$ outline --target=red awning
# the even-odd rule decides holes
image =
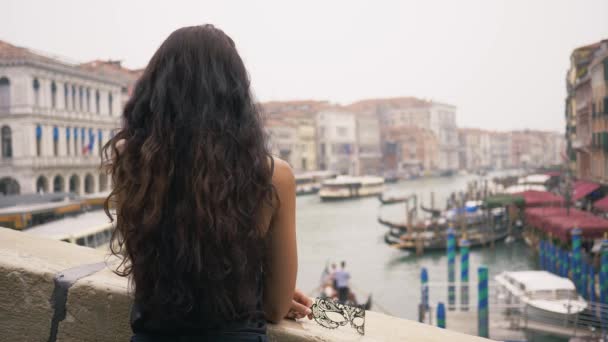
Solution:
[[[593,204],[593,207],[599,210],[606,212],[608,212],[608,196],[605,197],[597,201]]]
[[[572,208],[568,212],[566,208],[554,208],[526,208],[525,215],[527,224],[554,236],[565,242],[569,241],[572,229],[577,228],[581,229],[583,238],[588,239],[594,239],[601,238],[605,232],[608,232],[608,220],[595,216],[588,212]]]
[[[524,198],[525,204],[527,208],[531,207],[550,206],[564,206],[564,201],[562,197],[553,193],[545,191],[528,190],[520,193],[513,194],[518,195]]]
[[[596,183],[585,181],[576,181],[573,187],[573,198],[572,196],[573,201],[577,201],[582,198],[586,196],[600,187],[600,185]]]

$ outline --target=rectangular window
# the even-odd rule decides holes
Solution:
[[[78,137],[75,136],[74,139],[74,155],[78,155],[79,154],[78,143]]]
[[[58,140],[55,139],[53,142],[53,144],[54,156],[58,156]]]
[[[41,140],[42,139],[38,138],[36,140],[36,152],[37,156],[41,156]]]

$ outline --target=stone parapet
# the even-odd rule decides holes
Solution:
[[[115,259],[102,251],[57,241],[40,238],[0,227],[0,340],[12,341],[129,341],[131,332],[128,322],[131,299],[127,280],[114,274],[110,268],[117,264]],[[469,341],[483,341],[483,339],[377,313],[369,310],[366,314],[366,336],[360,336],[351,328],[328,330],[309,320],[287,321],[269,325],[268,334],[271,341],[421,341],[448,341],[452,342]]]

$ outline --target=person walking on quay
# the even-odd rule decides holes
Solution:
[[[349,286],[350,273],[345,270],[346,263],[343,260],[341,263],[341,268],[336,271],[334,275],[336,290],[337,288],[339,302],[343,304],[348,300],[350,291]]]
[[[284,318],[311,318],[311,300],[296,289],[297,259],[295,224],[295,178],[287,162],[270,156],[261,118],[250,89],[250,80],[232,39],[212,25],[179,28],[165,40],[153,56],[137,83],[122,115],[122,126],[103,148],[104,165],[112,178],[114,187],[105,204],[106,214],[113,219],[110,209],[116,213],[115,228],[110,245],[113,254],[123,259],[116,272],[131,279],[134,286],[134,301],[130,321],[133,332],[132,342],[168,341],[267,341],[266,321],[276,322]]]

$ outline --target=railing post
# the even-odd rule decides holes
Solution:
[[[572,237],[572,256],[573,282],[575,283],[577,290],[581,291],[582,286],[581,277],[581,263],[582,259],[581,240],[581,229],[575,228],[571,231]]]
[[[489,319],[488,296],[488,268],[484,266],[478,268],[478,336],[482,337],[489,338]]]
[[[424,266],[421,270],[420,278],[421,282],[421,304],[419,308],[420,312],[419,317],[419,321],[422,322],[424,321],[424,318],[429,308],[429,296],[428,275],[428,271]]]
[[[454,287],[455,279],[455,271],[456,245],[455,232],[452,225],[451,223],[447,233],[447,248],[448,270],[448,310],[455,310],[455,285]]]
[[[437,316],[437,326],[440,328],[446,328],[446,315],[444,303],[440,302],[439,302],[437,306],[436,314]]]
[[[465,237],[461,240],[460,244],[461,262],[461,280],[460,278],[461,286],[461,311],[468,311],[469,301],[469,254],[470,242],[466,238],[466,234]]]

